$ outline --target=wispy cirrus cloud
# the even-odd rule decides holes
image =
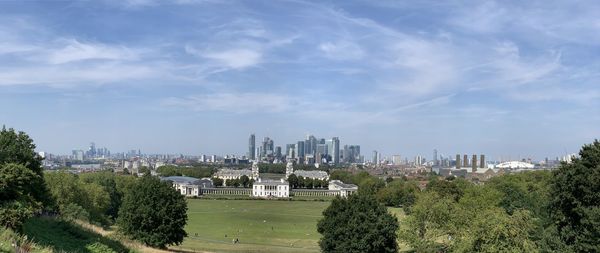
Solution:
[[[215,111],[231,113],[256,113],[267,112],[271,113],[284,112],[291,108],[293,99],[284,95],[256,93],[214,93],[212,94],[199,95],[183,97],[170,97],[162,100],[161,105],[169,107],[181,107],[197,111]]]

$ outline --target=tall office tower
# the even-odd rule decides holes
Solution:
[[[342,161],[343,163],[347,163],[349,162],[350,150],[348,145],[344,145],[342,153]]]
[[[277,158],[281,158],[282,156],[282,150],[281,146],[276,146],[275,149],[275,155]]]
[[[402,164],[401,155],[393,155],[392,157],[392,161],[393,165],[400,165]]]
[[[468,155],[464,154],[463,159],[463,167],[468,167],[469,165],[468,159]]]
[[[327,144],[317,144],[316,153],[318,157],[321,157],[321,159],[327,157],[328,153],[327,153],[328,151]]]
[[[293,157],[289,156],[290,152],[291,149],[293,148],[294,144],[286,144],[286,147],[285,152],[286,156],[288,156],[287,158],[291,158]]]
[[[472,170],[474,173],[477,169],[478,164],[477,161],[477,155],[473,154],[472,156],[471,167],[472,165]]]
[[[268,137],[264,137],[262,144],[261,156],[264,157],[265,157],[268,155],[273,155],[274,153],[274,142]]]
[[[333,139],[330,139],[325,141],[325,145],[327,145],[327,153],[328,155],[332,155],[333,153]]]
[[[339,164],[340,162],[340,142],[338,137],[333,137],[332,140],[333,149],[332,147],[333,152],[331,153],[332,159],[334,164]]]
[[[256,145],[255,134],[251,134],[249,138],[249,140],[248,155],[249,159],[254,160],[256,159]]]
[[[433,152],[433,166],[435,166],[439,165],[438,162],[438,153],[437,149],[434,149]]]
[[[378,152],[374,150],[373,152],[372,163],[374,164],[378,164]]]
[[[95,143],[93,142],[91,142],[87,152],[87,156],[91,157],[95,157],[96,156],[96,152]]]
[[[292,159],[296,158],[297,154],[296,145],[292,144],[287,144],[286,147],[286,153],[287,159]]]
[[[485,157],[485,155],[481,154],[480,157],[480,168],[486,168]]]
[[[460,169],[461,165],[461,163],[460,154],[457,154],[456,157],[456,161],[455,163],[456,169]]]
[[[423,162],[422,156],[418,155],[415,158],[414,162],[415,166],[421,166]]]
[[[304,159],[305,153],[304,141],[298,141],[296,145],[297,154],[298,158],[299,158],[298,163],[302,163]]]
[[[304,143],[304,151],[305,155],[312,155],[312,150],[311,141],[308,139],[307,139],[303,141]]]

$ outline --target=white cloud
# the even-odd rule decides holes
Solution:
[[[160,68],[155,68],[143,65],[136,65],[113,63],[106,63],[89,66],[74,66],[64,67],[54,66],[10,67],[4,67],[0,68],[0,86],[17,85],[47,85],[55,87],[69,87],[69,86],[86,84],[86,85],[129,81],[134,80],[146,79],[154,77],[159,77],[161,74]]]
[[[347,41],[343,41],[331,42],[327,42],[319,44],[319,49],[324,52],[326,57],[336,60],[356,60],[361,59],[364,55],[364,53],[360,46],[354,43]]]
[[[137,58],[137,53],[133,52],[133,50],[120,46],[109,46],[104,44],[94,43],[82,43],[74,39],[72,40],[67,40],[65,46],[59,49],[49,51],[47,57],[47,61],[52,64],[60,64],[84,60],[133,60]]]
[[[260,52],[248,49],[230,49],[228,50],[204,53],[202,56],[206,58],[215,60],[224,65],[230,68],[235,69],[241,69],[253,66],[259,64],[262,56]]]
[[[173,97],[162,100],[162,105],[167,106],[182,107],[197,111],[218,111],[234,113],[272,112],[283,112],[290,109],[292,100],[288,97],[284,95],[261,93],[218,93],[212,94],[191,96],[182,98],[180,97]]]

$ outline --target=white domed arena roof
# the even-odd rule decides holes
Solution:
[[[497,165],[496,164],[496,168],[500,168],[519,169],[533,169],[534,167],[534,165],[529,163],[518,161],[511,161],[507,162],[501,163]]]

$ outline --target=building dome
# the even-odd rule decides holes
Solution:
[[[508,162],[504,162],[499,164],[495,166],[496,168],[515,169],[531,169],[535,168],[533,164],[519,161],[510,161]]]

